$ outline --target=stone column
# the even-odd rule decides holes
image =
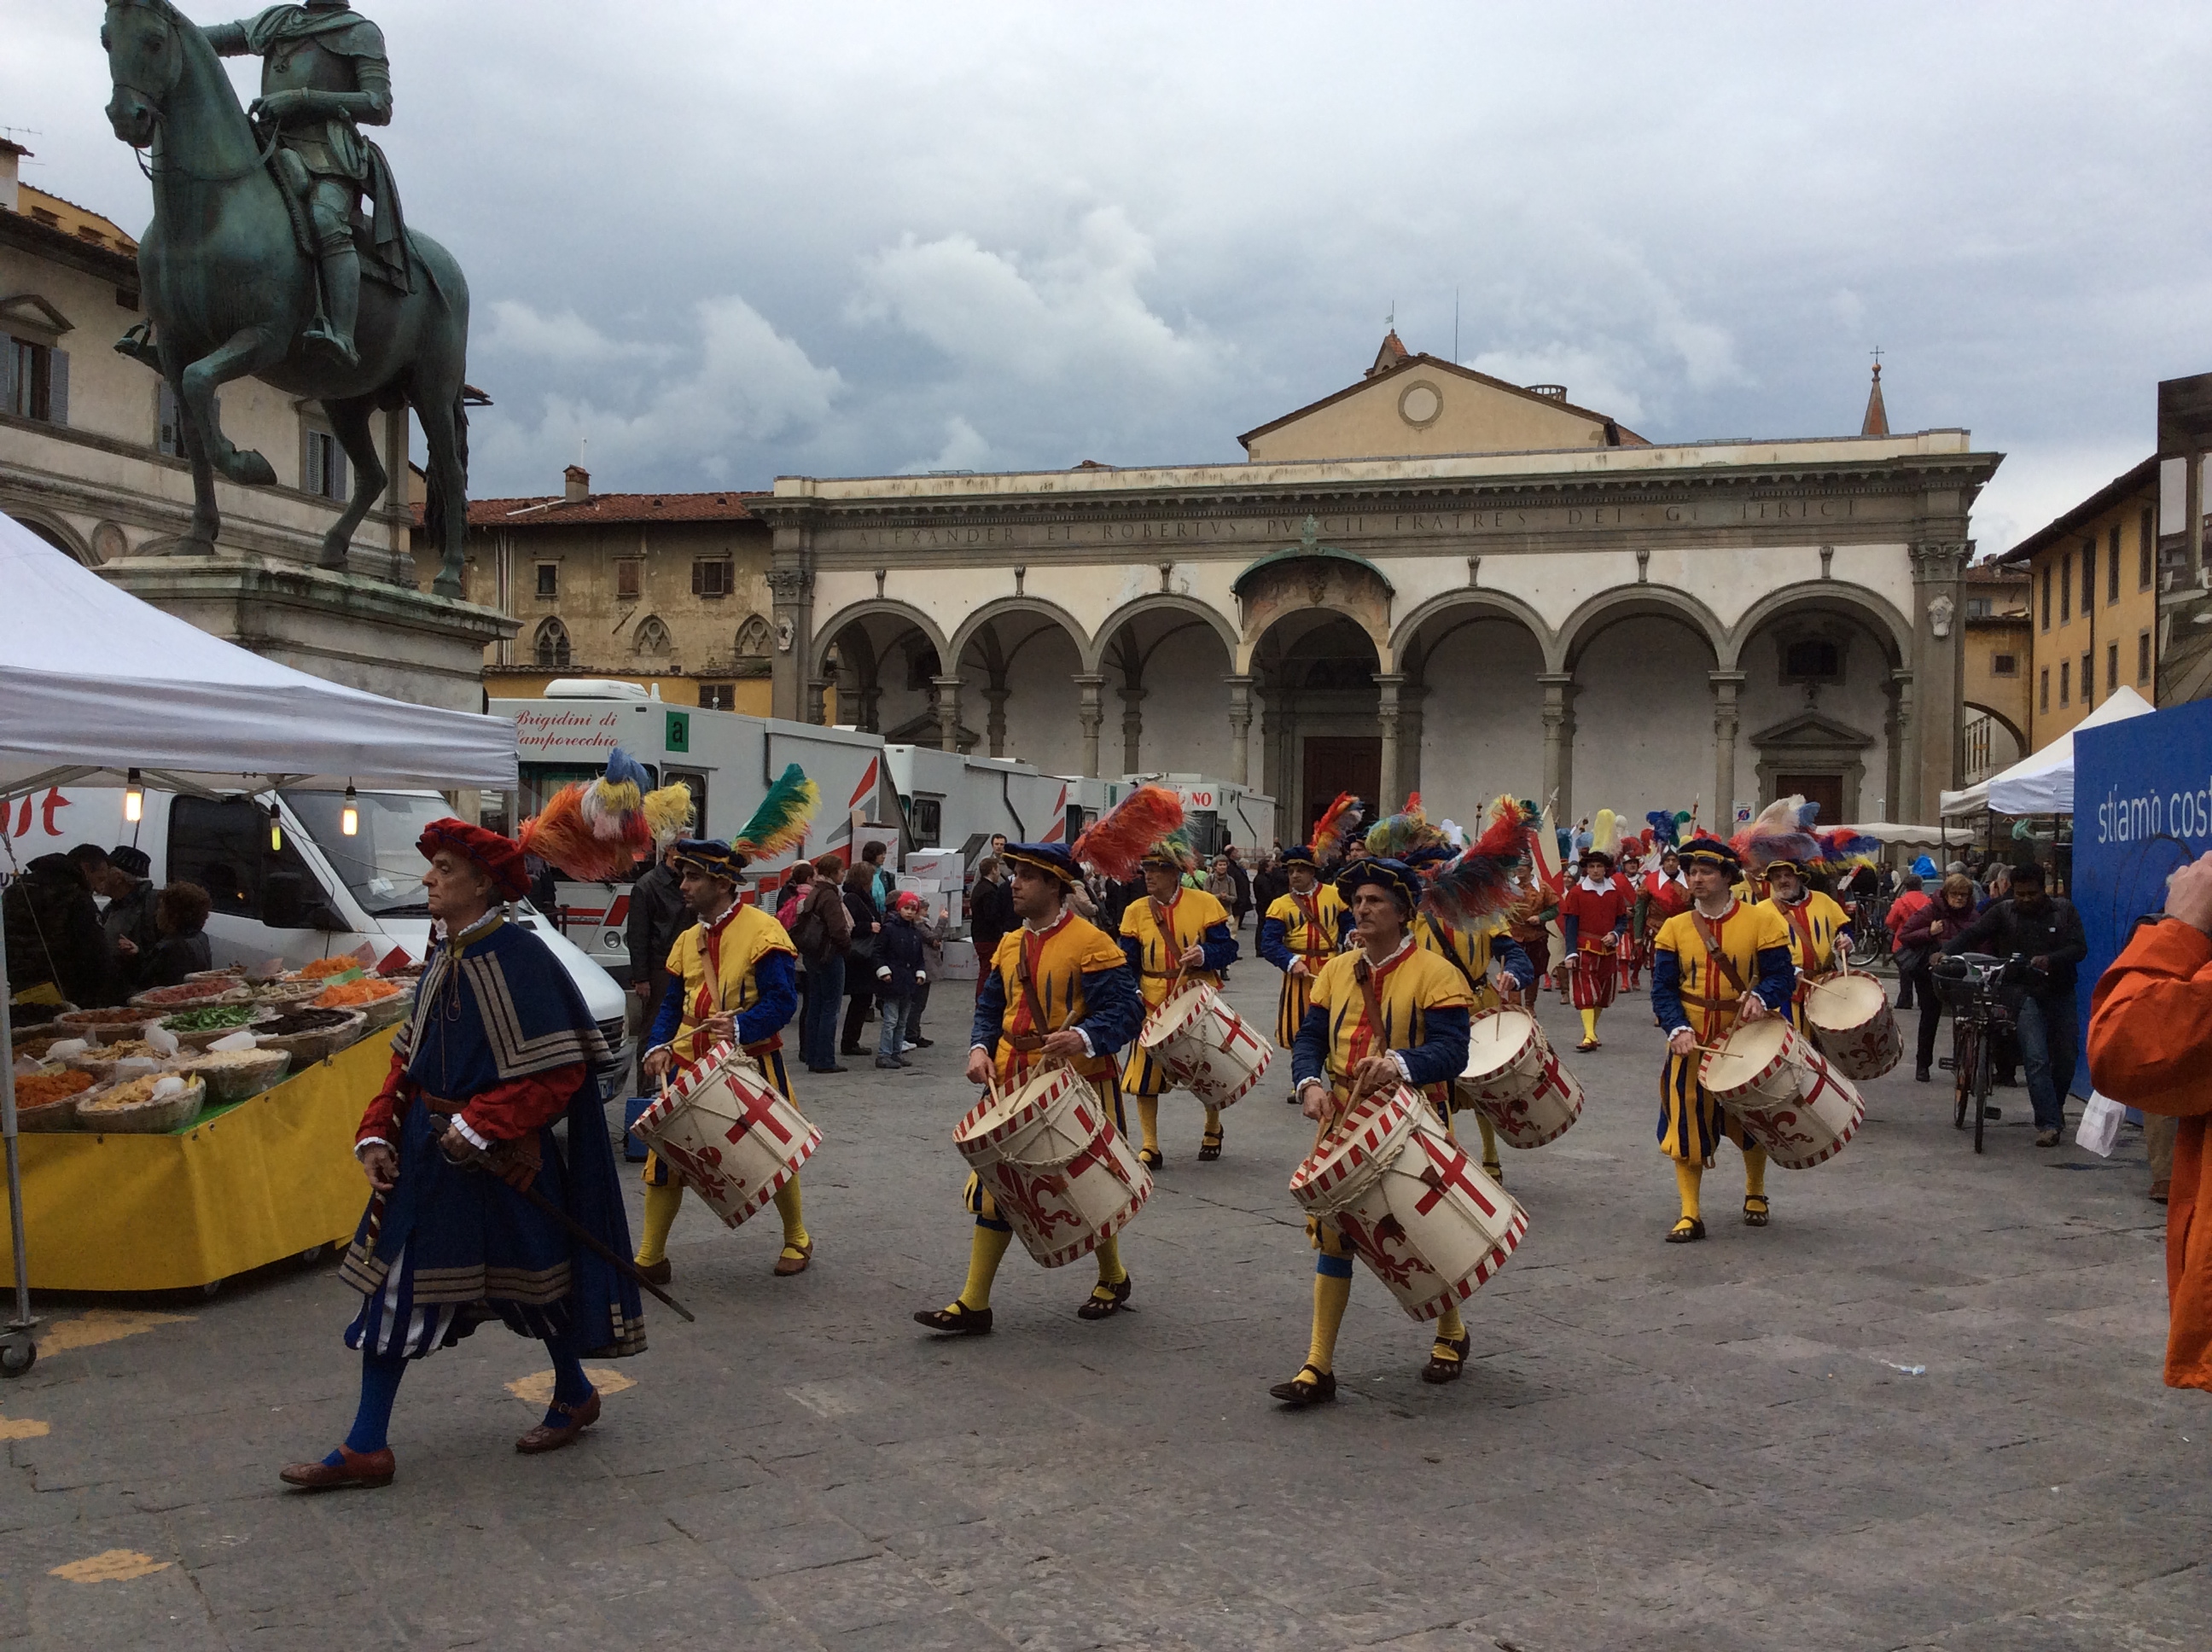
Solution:
[[[1103,695],[1107,679],[1101,674],[1079,674],[1072,678],[1079,691],[1079,716],[1083,747],[1082,774],[1086,778],[1100,778],[1100,743],[1103,716]]]
[[[1143,723],[1140,704],[1148,692],[1140,687],[1125,687],[1117,691],[1124,707],[1121,725],[1123,741],[1123,773],[1134,773],[1142,770],[1140,750]]]
[[[1401,758],[1401,781],[1408,793],[1419,791],[1422,786],[1421,757],[1424,722],[1424,703],[1430,691],[1419,684],[1409,683],[1400,690],[1399,725]]]
[[[1400,742],[1401,738],[1399,693],[1406,680],[1401,673],[1381,673],[1373,677],[1378,690],[1378,720],[1381,733],[1380,798],[1375,800],[1378,810],[1377,818],[1400,809],[1404,795],[1401,783]]]
[[[1715,783],[1710,822],[1716,835],[1725,838],[1734,834],[1738,737],[1740,726],[1739,697],[1747,673],[1716,671],[1708,673],[1713,700],[1713,726],[1715,743]]]
[[[1923,541],[1909,548],[1914,585],[1912,667],[1914,711],[1906,732],[1909,760],[1902,786],[1902,807],[1893,817],[1917,824],[1938,819],[1941,792],[1957,786],[1963,693],[1964,570],[1972,556],[1972,541],[1959,539]]]
[[[772,665],[772,708],[774,716],[794,721],[806,721],[805,684],[813,677],[812,612],[813,574],[805,564],[810,531],[800,526],[777,526],[771,566],[766,576],[772,596],[775,655]]]
[[[386,417],[385,460],[387,472],[385,507],[391,524],[389,580],[411,589],[416,586],[416,574],[410,547],[411,508],[408,495],[408,467],[409,414],[404,405],[387,411]],[[442,559],[443,544],[437,544],[437,555]],[[463,817],[475,820],[473,814]]]
[[[1239,785],[1250,787],[1249,737],[1253,714],[1253,689],[1255,679],[1251,676],[1231,674],[1224,678],[1230,692],[1229,718],[1232,741],[1229,779]]]
[[[989,755],[994,757],[1006,756],[1006,704],[1011,692],[1002,677],[993,679],[984,691],[988,706],[987,729]]]
[[[962,678],[955,675],[933,677],[932,682],[936,692],[935,711],[939,730],[939,749],[947,752],[957,752],[958,744]]]
[[[1885,780],[1887,787],[1880,817],[1885,820],[1898,819],[1905,773],[1905,749],[1911,722],[1911,671],[1902,668],[1893,670],[1884,689],[1887,702],[1884,727],[1887,752]]]
[[[1554,822],[1570,822],[1572,817],[1572,772],[1574,725],[1572,702],[1577,688],[1571,672],[1542,672],[1537,677],[1544,695],[1542,713],[1544,739],[1543,796],[1535,799],[1540,808],[1548,802],[1554,812]]]
[[[828,713],[829,693],[832,679],[821,676],[813,676],[807,678],[805,721],[819,726],[825,725],[830,720]]]

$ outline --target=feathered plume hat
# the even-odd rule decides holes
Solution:
[[[1823,850],[1812,829],[1819,805],[1808,803],[1802,795],[1792,795],[1769,805],[1730,841],[1743,862],[1753,873],[1763,876],[1778,866],[1793,871],[1802,877],[1823,860]]]
[[[1537,816],[1510,794],[1499,797],[1492,806],[1485,830],[1474,844],[1430,881],[1422,904],[1431,917],[1454,929],[1473,930],[1504,915],[1521,896],[1520,872],[1530,864]]]
[[[651,774],[634,758],[617,746],[611,748],[603,775],[561,787],[538,816],[525,823],[518,839],[525,852],[537,855],[574,879],[605,882],[625,875],[635,861],[683,837],[694,823],[695,809],[690,788],[679,783],[649,791]]]
[[[1814,835],[1820,847],[1820,865],[1825,872],[1838,872],[1877,864],[1885,844],[1879,838],[1851,830],[1844,826],[1815,831]]]
[[[1075,859],[1116,880],[1125,880],[1134,875],[1139,866],[1179,833],[1184,820],[1182,804],[1174,789],[1153,783],[1138,787],[1093,823],[1077,840],[1070,850]],[[1164,863],[1181,866],[1181,859],[1170,855]]]
[[[1593,818],[1591,842],[1577,859],[1577,866],[1594,858],[1602,859],[1609,872],[1614,865],[1617,859],[1620,835],[1619,817],[1613,810],[1601,808]]]
[[[1301,863],[1322,868],[1346,851],[1350,840],[1362,817],[1360,801],[1353,793],[1341,793],[1334,799],[1316,822],[1308,843],[1285,850],[1285,863]]]
[[[1404,809],[1376,823],[1365,835],[1364,844],[1367,857],[1397,860],[1418,871],[1451,858],[1455,851],[1443,831],[1426,818],[1419,792],[1409,794]]]
[[[818,787],[794,763],[774,783],[740,833],[732,841],[681,839],[675,846],[675,863],[678,870],[696,870],[737,883],[751,859],[769,857],[802,841],[819,801]]]

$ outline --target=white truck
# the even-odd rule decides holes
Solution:
[[[1186,828],[1197,851],[1209,858],[1225,843],[1235,844],[1247,866],[1255,864],[1255,853],[1271,847],[1277,835],[1277,805],[1274,798],[1243,785],[1194,774],[1164,773],[1124,775],[1121,780],[1125,790],[1143,783],[1156,783],[1174,788],[1185,809]]]
[[[884,747],[886,766],[904,814],[907,850],[939,849],[957,850],[970,870],[993,835],[1002,833],[1013,841],[1063,841],[1066,837],[1071,782],[1016,760],[950,753],[933,748],[893,743]]]
[[[122,789],[64,788],[16,800],[13,818],[4,823],[17,864],[86,841],[106,847],[134,843],[149,855],[153,882],[190,881],[207,889],[213,906],[205,928],[215,964],[258,964],[276,957],[295,968],[316,959],[360,952],[374,963],[397,951],[418,962],[428,950],[430,921],[420,878],[425,864],[416,846],[424,825],[453,812],[445,798],[433,792],[362,792],[356,801],[356,830],[343,830],[343,793],[293,789],[250,795],[178,794],[147,788],[137,823],[126,822]],[[525,902],[514,920],[541,937],[573,979],[614,1055],[598,1074],[604,1100],[625,1092],[631,1059],[623,993],[615,981]]]
[[[890,785],[879,737],[848,730],[667,704],[635,683],[599,679],[559,679],[550,685],[544,699],[494,699],[487,709],[515,722],[521,789],[506,801],[503,829],[515,829],[562,786],[602,774],[610,747],[618,744],[651,773],[656,784],[684,783],[694,792],[698,836],[730,838],[744,826],[774,780],[795,762],[821,789],[822,804],[807,839],[794,850],[753,863],[741,900],[772,903],[793,860],[836,851],[851,860],[854,846],[878,839],[897,847],[899,799]],[[631,980],[628,946],[629,883],[557,883],[557,910],[568,936],[620,983]]]

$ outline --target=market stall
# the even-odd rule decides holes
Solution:
[[[0,514],[0,800],[89,778],[204,793],[258,792],[313,779],[331,784],[513,789],[517,779],[513,726],[503,720],[405,704],[325,681],[240,649],[129,596]],[[82,1288],[137,1290],[198,1283],[304,1250],[349,1230],[361,1202],[360,1176],[345,1151],[384,1034],[233,1107],[208,1108],[206,1075],[141,1074],[118,1113],[145,1104],[140,1125],[198,1103],[166,1131],[77,1130],[20,1142],[9,994],[0,993],[0,1134],[5,1140],[16,1313],[0,1339],[0,1374],[18,1375],[34,1357],[28,1294],[32,1273],[58,1287],[94,1268],[103,1283]],[[0,833],[1,869],[13,873],[12,840]],[[186,1028],[219,1041],[234,1028]],[[336,1218],[341,1177],[351,1213]],[[337,1146],[324,1165],[318,1144]]]
[[[1990,813],[2011,817],[2071,815],[2074,807],[2075,737],[2081,729],[2100,727],[2152,713],[2154,707],[2133,689],[2122,685],[2067,732],[2004,770],[1970,787],[1940,794],[1940,813],[1948,821]]]

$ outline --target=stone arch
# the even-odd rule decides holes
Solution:
[[[940,662],[953,659],[947,638],[941,628],[921,610],[902,601],[887,598],[870,598],[848,604],[817,628],[813,647],[817,656],[834,644],[838,635],[854,623],[878,616],[894,619],[921,631],[934,647]]]
[[[1390,640],[1390,656],[1401,663],[1407,661],[1422,630],[1432,622],[1459,610],[1466,610],[1461,624],[1471,619],[1493,618],[1515,620],[1525,627],[1543,651],[1547,666],[1554,657],[1556,635],[1531,604],[1509,593],[1475,586],[1447,592],[1424,602],[1396,625]]]
[[[1673,619],[1704,638],[1711,651],[1717,670],[1721,660],[1733,657],[1729,649],[1729,631],[1705,604],[1686,593],[1664,585],[1638,584],[1613,588],[1593,596],[1579,606],[1559,629],[1546,663],[1553,671],[1572,671],[1593,639],[1620,620],[1651,616]]]
[[[871,598],[847,605],[817,629],[812,653],[817,661],[837,655],[840,715],[843,717],[849,691],[854,707],[852,720],[857,726],[880,732],[901,729],[900,738],[928,732],[939,695],[933,683],[922,686],[884,674],[886,660],[907,638],[921,637],[935,659],[939,673],[954,669],[945,634],[926,613],[906,603],[886,598]]]
[[[560,619],[550,616],[539,623],[533,635],[533,659],[538,669],[566,669],[573,664],[573,647],[568,629]]]
[[[1724,629],[1716,646],[1722,670],[1738,670],[1743,649],[1764,625],[1795,612],[1841,611],[1856,620],[1883,645],[1891,669],[1903,668],[1911,658],[1913,623],[1886,598],[1865,588],[1839,580],[1814,580],[1781,587],[1761,597],[1732,627]]]
[[[1050,621],[1067,633],[1079,657],[1088,659],[1091,640],[1081,624],[1066,610],[1043,598],[1024,594],[994,598],[969,612],[951,635],[950,651],[941,657],[956,663],[964,657],[969,644],[983,627],[996,619],[1017,614],[1029,614]]]
[[[633,631],[632,649],[641,657],[663,658],[673,654],[673,641],[667,626],[657,615],[649,614],[641,620]]]
[[[1988,716],[2014,739],[2022,756],[2030,752],[2026,730],[1997,708],[1968,699],[1961,701],[1966,709],[1976,714]]]
[[[1399,691],[1400,780],[1402,789],[1427,791],[1443,811],[1467,817],[1483,799],[1509,790],[1525,797],[1545,789],[1544,683],[1555,636],[1532,606],[1506,592],[1461,587],[1420,604],[1395,630],[1392,647],[1405,682]]]
[[[1217,609],[1200,599],[1177,592],[1152,592],[1124,604],[1107,616],[1084,649],[1085,671],[1089,673],[1099,672],[1106,651],[1125,624],[1150,612],[1169,610],[1196,617],[1207,624],[1218,635],[1233,665],[1238,663],[1244,649],[1237,625]]]
[[[83,567],[99,567],[100,560],[93,552],[90,546],[62,519],[10,504],[9,513],[44,541]]]

